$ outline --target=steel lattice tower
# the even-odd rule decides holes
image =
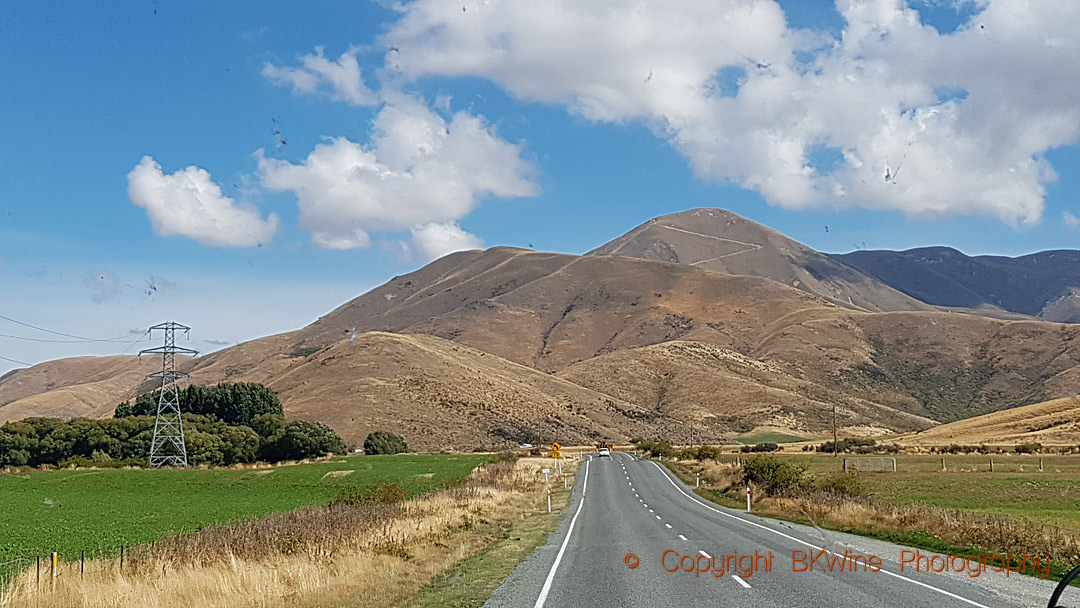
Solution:
[[[187,374],[175,370],[175,354],[198,355],[196,350],[175,346],[175,334],[177,330],[187,333],[191,328],[174,322],[167,322],[150,327],[151,336],[156,329],[164,332],[164,346],[140,351],[139,355],[146,354],[163,354],[163,366],[161,372],[152,374],[146,377],[161,380],[157,413],[150,453],[150,464],[154,467],[165,465],[187,467],[187,457],[176,380],[183,378],[189,378]]]

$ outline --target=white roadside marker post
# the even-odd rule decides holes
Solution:
[[[695,487],[699,487],[700,485],[700,473],[696,473]]]
[[[551,514],[551,493],[550,488],[548,488],[547,493],[547,512]]]
[[[751,487],[747,486],[746,493],[746,511],[747,513],[751,512],[751,497],[750,488]]]

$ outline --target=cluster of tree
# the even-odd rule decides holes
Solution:
[[[185,413],[213,417],[232,425],[240,425],[251,426],[257,416],[265,414],[283,415],[283,408],[275,392],[263,385],[255,383],[237,383],[209,386],[190,385],[177,391],[180,410]],[[115,418],[134,416],[155,416],[157,412],[160,390],[140,395],[133,404],[125,402],[116,407]]]
[[[770,442],[761,443],[750,445],[743,445],[740,451],[744,453],[761,452],[771,452],[778,451],[780,448],[778,444]]]
[[[212,388],[194,387],[180,391],[185,441],[189,465],[226,465],[259,461],[273,462],[323,456],[330,453],[346,453],[346,447],[341,437],[326,425],[315,421],[301,420],[286,422],[276,395],[262,385],[220,385]],[[66,421],[54,418],[31,418],[5,424],[0,429],[0,466],[135,465],[146,465],[156,417],[144,414],[150,402],[156,414],[156,396],[141,396],[134,405],[126,403],[117,407],[117,418],[97,420],[78,418]]]
[[[384,431],[375,431],[370,433],[365,439],[363,446],[365,455],[388,454],[394,454],[408,452],[408,446],[403,436],[394,434]]]
[[[882,453],[898,453],[900,448],[894,444],[878,444],[874,439],[862,438],[847,438],[836,442],[828,441],[823,443],[816,447],[818,452],[829,453],[852,453],[859,454]]]

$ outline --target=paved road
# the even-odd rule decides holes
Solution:
[[[581,465],[573,496],[558,530],[501,585],[486,606],[491,608],[724,606],[785,607],[851,606],[944,607],[1045,606],[1054,584],[1034,577],[985,572],[974,578],[965,573],[915,572],[910,564],[901,571],[902,552],[913,550],[883,542],[758,517],[705,502],[658,463],[638,460],[627,454],[615,454],[613,458],[594,458]],[[877,556],[882,571],[872,572],[866,563]],[[626,555],[636,556],[636,568],[628,567]]]

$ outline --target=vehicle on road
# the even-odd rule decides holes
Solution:
[[[598,451],[598,456],[601,457],[606,457],[610,458],[611,456],[610,450],[607,448],[600,448]]]

